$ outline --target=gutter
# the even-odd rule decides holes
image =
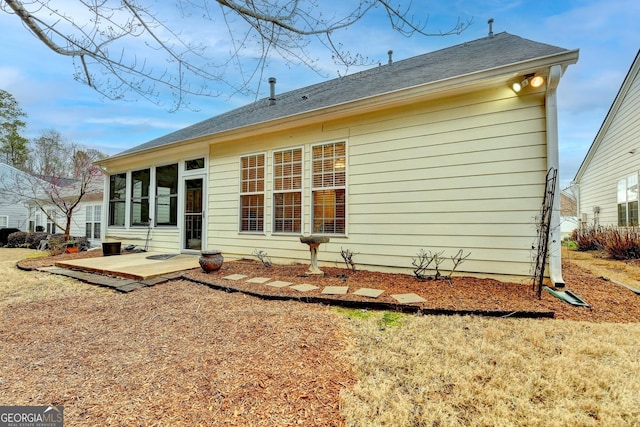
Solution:
[[[546,98],[546,124],[547,146],[547,169],[554,168],[559,170],[558,128],[557,109],[557,88],[564,69],[559,65],[554,65],[550,67],[545,98]],[[554,196],[552,208],[549,241],[549,274],[552,284],[556,287],[565,287],[565,282],[562,277],[561,243],[560,222],[560,192],[557,179],[554,191]]]

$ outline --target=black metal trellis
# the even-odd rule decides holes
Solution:
[[[535,269],[533,275],[533,288],[536,292],[538,298],[541,298],[541,294],[543,286],[544,276],[548,254],[548,245],[550,232],[553,207],[557,177],[557,169],[551,167],[546,174],[546,182],[542,206],[541,213],[537,227],[537,245],[535,257]]]

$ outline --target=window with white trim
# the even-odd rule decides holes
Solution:
[[[336,142],[312,146],[312,234],[346,234],[346,142]]]
[[[7,228],[8,226],[8,216],[6,215],[0,215],[0,228]]]
[[[131,226],[147,226],[149,223],[149,201],[150,173],[150,169],[142,169],[144,170],[133,171],[131,175]]]
[[[125,226],[126,194],[126,173],[120,173],[118,174],[110,175],[109,180],[109,217],[108,224],[111,226]]]
[[[302,148],[291,149],[274,152],[273,175],[273,204],[274,208],[273,227],[273,232],[278,233],[301,233],[302,229],[302,191],[303,169],[303,155]]]
[[[156,225],[163,226],[177,226],[178,188],[178,164],[170,164],[172,165],[161,166],[156,168],[156,209],[155,213],[156,221]]]
[[[56,232],[56,227],[55,222],[57,219],[57,213],[53,210],[51,209],[47,210],[46,230],[48,234],[55,234]]]
[[[620,179],[617,184],[618,221],[618,226],[637,226],[639,223],[638,175],[637,173],[624,178]]]
[[[86,206],[85,215],[85,236],[89,239],[100,239],[101,217],[101,205],[95,205],[91,206]]]
[[[265,154],[257,154],[255,155],[245,156],[240,158],[241,166],[240,205],[240,232],[264,232],[264,211],[265,189]]]

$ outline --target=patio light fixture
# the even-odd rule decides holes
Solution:
[[[537,88],[544,84],[544,78],[541,76],[533,74],[527,74],[522,81],[518,82],[514,82],[511,87],[517,93],[527,86],[531,85],[532,87]]]

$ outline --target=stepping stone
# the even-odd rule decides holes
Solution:
[[[247,279],[247,283],[256,283],[261,284],[267,282],[271,280],[271,278],[261,277],[256,277],[248,280]]]
[[[399,302],[405,304],[422,302],[426,301],[425,299],[414,293],[409,293],[405,294],[395,294],[390,296],[395,299]]]
[[[300,292],[306,292],[312,290],[318,289],[318,286],[316,286],[309,284],[301,284],[297,285],[291,286],[291,288],[296,290]]]
[[[378,298],[383,292],[384,294],[384,290],[375,289],[371,288],[361,288],[354,292],[354,295],[356,295],[368,297],[373,298]]]
[[[247,277],[247,276],[239,274],[234,274],[227,276],[223,277],[223,279],[225,279],[235,281],[240,280]]]
[[[126,293],[130,292],[136,289],[144,287],[145,285],[141,283],[137,282],[132,283],[117,287],[116,290]]]
[[[348,290],[348,286],[327,286],[323,289],[322,294],[337,295],[344,295],[346,294]]]
[[[270,286],[280,288],[289,286],[293,283],[289,282],[279,281],[274,281],[272,282],[266,283],[267,286]]]

